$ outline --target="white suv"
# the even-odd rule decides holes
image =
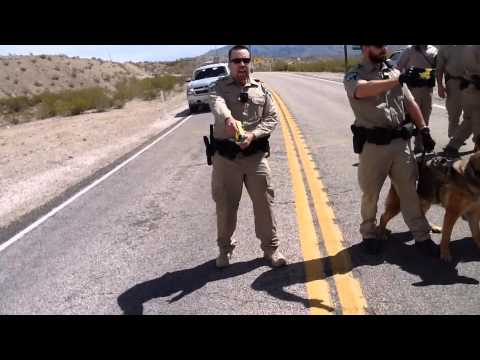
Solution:
[[[196,112],[200,106],[209,105],[208,97],[209,93],[209,87],[220,78],[229,75],[228,65],[225,63],[217,63],[215,64],[210,64],[199,67],[193,73],[192,80],[186,80],[190,83],[187,86],[187,97],[189,108],[192,113]]]

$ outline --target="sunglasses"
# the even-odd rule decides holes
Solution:
[[[243,62],[244,64],[248,65],[250,63],[251,59],[249,58],[234,58],[236,59],[231,59],[230,62],[235,64],[239,64]]]

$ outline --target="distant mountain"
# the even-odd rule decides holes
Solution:
[[[260,56],[284,58],[299,57],[311,57],[334,58],[339,58],[344,56],[344,45],[252,45],[252,51],[255,56]],[[226,57],[228,50],[232,47],[229,45],[208,52],[201,57],[212,57],[217,55],[221,57]],[[388,48],[392,51],[406,46],[402,45],[392,45]],[[359,54],[359,51],[352,50],[352,46],[348,45],[348,54]]]

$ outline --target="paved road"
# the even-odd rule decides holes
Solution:
[[[394,233],[383,256],[366,256],[359,247],[359,191],[356,179],[356,157],[351,150],[349,127],[353,117],[340,83],[293,74],[257,73],[280,96],[284,117],[272,140],[271,165],[276,196],[275,206],[282,249],[292,263],[288,268],[273,270],[260,258],[261,251],[253,230],[252,207],[246,191],[240,207],[236,237],[239,243],[232,267],[222,270],[215,269],[215,215],[210,193],[210,167],[206,166],[202,138],[212,120],[210,112],[192,115],[181,126],[124,167],[0,253],[0,314],[307,314],[311,313],[422,314],[451,314],[480,313],[480,301],[478,295],[480,272],[480,253],[471,241],[466,224],[460,221],[454,230],[452,246],[454,261],[453,266],[421,257],[412,248],[413,241],[401,218],[395,219],[390,226]],[[431,127],[439,148],[445,144],[447,121],[444,109],[434,108]],[[428,214],[431,221],[441,223],[442,210],[434,209]],[[439,235],[434,235],[434,240],[439,243]]]

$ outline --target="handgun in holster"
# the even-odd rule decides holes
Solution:
[[[207,164],[210,166],[211,164],[212,166],[212,157],[214,156],[216,148],[215,147],[215,140],[213,136],[213,125],[210,125],[210,133],[209,138],[206,136],[203,137],[206,149]]]
[[[362,128],[358,127],[354,125],[351,125],[351,130],[353,134],[353,147],[354,153],[359,154],[361,154],[364,145],[367,139],[366,140],[366,135]]]

